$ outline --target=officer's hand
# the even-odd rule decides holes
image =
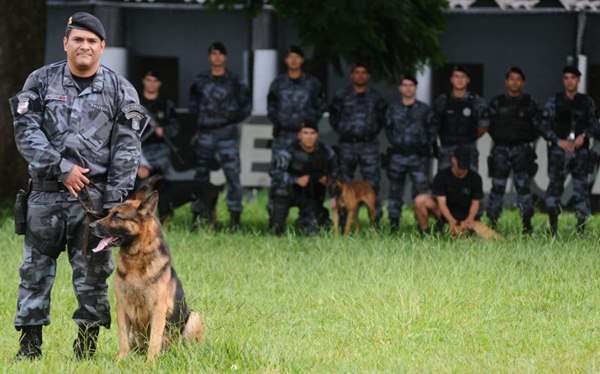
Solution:
[[[461,223],[461,227],[463,230],[470,229],[471,229],[474,223],[474,219],[468,218],[466,220]]]
[[[325,186],[327,186],[327,184],[328,178],[325,176],[321,176],[319,179],[319,183]]]
[[[450,225],[450,234],[454,237],[461,235],[463,231],[463,228],[459,226],[457,222],[451,222]]]
[[[584,144],[585,139],[585,135],[584,134],[580,134],[575,140],[574,144],[574,148],[577,149],[581,148]]]
[[[298,178],[297,177],[296,184],[297,184],[301,187],[306,187],[308,184],[310,180],[310,176],[309,175],[305,175]]]
[[[138,178],[143,179],[145,179],[149,177],[150,175],[150,169],[145,166],[141,165],[140,165],[138,169],[137,174]]]
[[[155,133],[159,138],[164,136],[164,129],[161,127],[156,127],[155,129]]]
[[[79,192],[89,184],[89,180],[84,174],[88,173],[90,170],[86,168],[83,168],[77,165],[74,165],[68,175],[63,181],[63,183],[72,196],[77,197]]]
[[[558,146],[566,152],[570,152],[570,153],[574,152],[575,147],[574,146],[573,142],[567,140],[561,139],[558,142]]]

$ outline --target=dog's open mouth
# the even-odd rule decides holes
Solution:
[[[101,240],[98,244],[92,251],[95,253],[100,252],[104,250],[118,245],[119,241],[119,237],[109,236],[111,237],[106,237],[101,239]]]

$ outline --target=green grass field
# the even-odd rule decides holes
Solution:
[[[307,238],[290,235],[279,238],[265,234],[264,195],[257,201],[248,204],[243,219],[246,227],[242,233],[211,232],[187,233],[190,217],[186,208],[179,210],[166,235],[190,305],[204,315],[207,326],[206,342],[197,346],[175,346],[150,365],[136,355],[118,363],[116,325],[101,332],[99,352],[92,361],[73,361],[72,346],[76,328],[70,317],[76,304],[70,281],[71,271],[65,255],[60,258],[52,303],[52,324],[45,329],[42,361],[13,363],[19,334],[12,328],[23,237],[12,236],[12,219],[0,221],[0,246],[3,256],[0,278],[0,316],[3,327],[0,336],[0,367],[9,372],[85,373],[158,371],[163,372],[550,372],[600,372],[600,257],[599,253],[600,219],[593,219],[584,238],[573,237],[574,216],[561,217],[561,238],[553,241],[541,233],[547,223],[544,215],[535,216],[536,236],[521,238],[517,213],[508,211],[500,223],[506,240],[493,243],[475,239],[421,238],[416,234],[410,212],[406,210],[401,235],[393,236],[368,230],[348,238],[336,238],[329,234]]]

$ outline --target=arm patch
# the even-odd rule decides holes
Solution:
[[[40,113],[42,108],[40,97],[34,92],[30,91],[22,91],[15,96],[10,98],[9,101],[11,112],[14,119],[31,111]]]
[[[123,115],[125,120],[124,122],[130,125],[131,128],[136,131],[139,131],[142,123],[144,126],[149,118],[146,110],[142,105],[134,103],[126,105],[122,108]]]

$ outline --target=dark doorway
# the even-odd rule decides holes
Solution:
[[[449,79],[453,66],[460,65],[464,66],[469,73],[470,78],[469,91],[476,93],[480,95],[483,91],[483,64],[453,63],[449,63],[434,71],[433,78],[433,92],[434,98],[444,93],[450,93],[451,87]]]
[[[599,105],[600,101],[600,65],[589,65],[588,70],[587,91],[589,95],[593,98],[597,106]]]
[[[179,67],[178,58],[174,57],[138,56],[134,58],[134,62],[132,74],[133,79],[132,82],[141,95],[142,86],[141,82],[144,74],[149,70],[153,70],[160,73],[162,82],[161,91],[161,95],[170,99],[179,107]]]

